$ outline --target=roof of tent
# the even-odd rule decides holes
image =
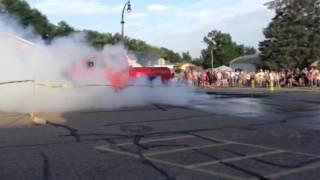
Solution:
[[[317,60],[313,62],[310,66],[311,67],[316,67],[320,66],[320,60]]]
[[[259,54],[254,54],[256,55],[247,55],[236,58],[231,61],[230,64],[243,63],[258,64],[262,63],[261,62],[260,59]]]
[[[232,71],[232,68],[231,68],[227,66],[223,65],[223,66],[218,67],[213,70],[217,71]]]

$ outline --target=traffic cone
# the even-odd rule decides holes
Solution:
[[[251,80],[251,86],[254,90],[255,86],[255,80]]]
[[[274,86],[274,82],[272,80],[270,83],[270,90],[272,93],[275,89]]]

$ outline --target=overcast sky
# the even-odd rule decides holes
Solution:
[[[199,57],[201,49],[205,47],[202,41],[203,37],[210,31],[215,29],[231,34],[234,40],[238,43],[256,47],[263,38],[262,30],[267,26],[273,16],[273,12],[267,9],[263,4],[269,0],[131,0],[133,8],[132,13],[126,15],[126,24],[125,33],[131,37],[143,40],[153,45],[170,48],[178,52],[189,51],[193,57]],[[125,0],[27,0],[31,6],[38,9],[46,15],[52,23],[56,23],[63,20],[72,26],[78,29],[89,29],[113,33],[120,32],[120,21],[121,13]]]

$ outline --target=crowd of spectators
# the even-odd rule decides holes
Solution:
[[[318,69],[312,68],[305,68],[302,70],[298,69],[292,70],[275,71],[265,70],[261,69],[256,72],[246,72],[241,70],[223,71],[216,71],[206,70],[198,71],[194,69],[191,69],[184,71],[182,77],[178,78],[181,80],[192,86],[211,87],[250,87],[254,88],[257,87],[261,88],[266,87],[278,87],[276,88],[287,87],[289,88],[294,87],[320,87],[320,73]]]

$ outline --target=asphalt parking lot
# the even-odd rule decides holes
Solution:
[[[233,92],[223,93],[219,90],[210,91],[210,99],[204,102],[195,101],[190,103],[190,107],[175,107],[163,105],[154,105],[146,107],[126,108],[110,111],[93,111],[62,113],[45,113],[37,115],[47,120],[48,124],[44,126],[36,126],[31,124],[29,115],[24,114],[0,113],[2,123],[6,122],[9,126],[0,130],[0,179],[13,179],[39,180],[68,179],[153,180],[194,180],[231,179],[318,179],[320,167],[320,132],[319,125],[320,95],[316,92],[282,92],[276,93],[258,92]],[[9,128],[14,123],[25,124],[21,127]]]

